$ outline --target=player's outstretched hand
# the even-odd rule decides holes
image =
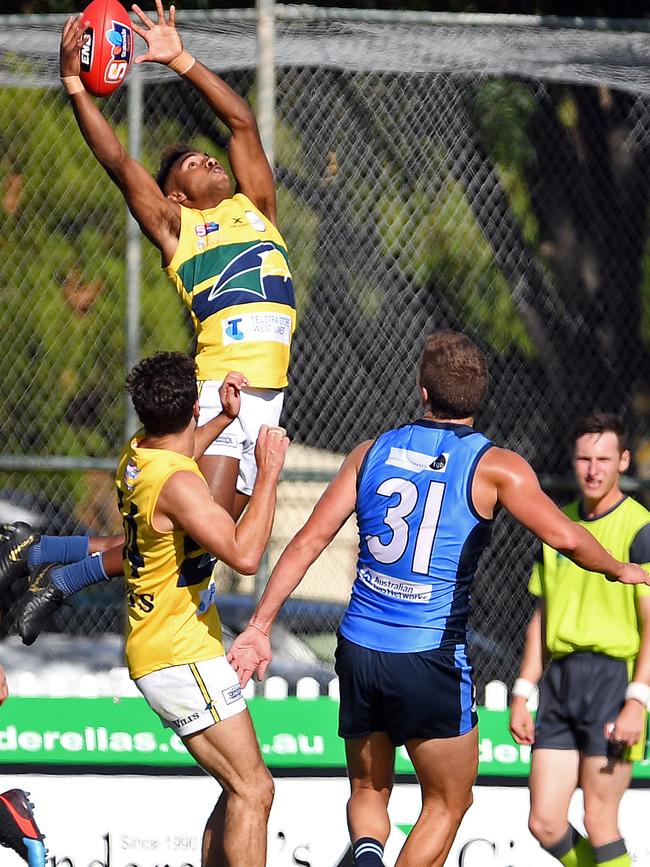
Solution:
[[[179,55],[183,50],[183,44],[176,27],[175,20],[176,10],[174,5],[170,5],[167,19],[161,0],[155,0],[158,21],[155,23],[144,13],[138,5],[133,4],[132,9],[144,26],[133,24],[133,30],[147,42],[148,52],[135,58],[135,63],[152,62],[167,64]]]
[[[262,425],[259,432],[255,450],[256,463],[260,474],[271,475],[277,479],[283,467],[288,447],[290,442],[283,427],[270,427],[266,425]]]
[[[66,21],[62,33],[60,44],[60,77],[79,76],[80,72],[80,51],[83,44],[85,28],[85,22],[83,22],[83,14],[70,16]]]
[[[241,402],[240,390],[248,385],[248,380],[243,374],[235,371],[232,371],[227,374],[219,388],[219,394],[222,406],[222,412],[227,416],[232,419],[236,418],[239,414]]]
[[[228,660],[237,674],[241,687],[245,687],[254,674],[258,680],[263,680],[267,668],[272,658],[271,646],[269,637],[259,629],[249,625],[233,642],[227,655]]]
[[[534,723],[531,715],[527,708],[525,699],[520,696],[515,696],[512,700],[510,711],[509,728],[511,734],[516,743],[524,745],[533,745],[535,738],[535,732]]]
[[[634,563],[621,563],[621,571],[615,576],[606,576],[610,580],[617,580],[622,583],[627,584],[646,584],[650,585],[650,574],[640,566]]]

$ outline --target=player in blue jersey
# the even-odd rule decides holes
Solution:
[[[405,745],[414,765],[422,791],[422,811],[397,860],[398,867],[442,867],[462,818],[470,805],[479,759],[472,671],[466,649],[471,586],[480,554],[488,542],[495,508],[500,505],[547,543],[582,565],[627,583],[650,583],[650,575],[638,566],[615,560],[589,533],[566,517],[541,490],[537,477],[526,461],[514,452],[497,448],[471,425],[487,387],[487,364],[483,353],[463,334],[443,330],[427,337],[419,368],[419,383],[424,409],[423,418],[361,444],[351,452],[305,524],[282,554],[247,629],[235,641],[228,656],[244,685],[255,672],[262,678],[271,658],[269,633],[281,607],[312,564],[354,511],[359,525],[359,558],[349,606],[341,623],[336,659],[341,695],[339,733],[345,740],[351,791],[347,812],[356,865],[368,867],[380,866],[390,827],[387,807],[392,785],[396,745]]]

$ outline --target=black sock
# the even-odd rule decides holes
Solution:
[[[355,864],[358,867],[384,867],[382,859],[383,857],[384,847],[379,841],[371,837],[362,837],[353,843],[353,851]]]

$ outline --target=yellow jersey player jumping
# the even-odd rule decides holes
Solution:
[[[155,23],[136,6],[132,8],[142,24],[133,28],[147,43],[148,51],[135,62],[158,62],[175,71],[196,89],[208,106],[231,131],[228,154],[236,188],[216,158],[183,145],[165,150],[156,180],[137,161],[130,157],[80,81],[80,52],[84,30],[83,14],[67,20],[61,42],[60,69],[80,129],[92,152],[121,191],[144,234],[160,249],[163,267],[189,310],[197,333],[197,360],[202,424],[220,411],[218,388],[228,370],[239,370],[247,380],[239,417],[207,450],[199,463],[216,500],[237,518],[243,511],[255,479],[254,444],[261,424],[278,425],[287,378],[290,346],[295,324],[295,301],[286,245],[277,227],[274,176],[264,153],[253,112],[246,101],[185,50],[175,25],[175,7],[171,6],[167,18],[160,0],[156,0],[157,19]]]

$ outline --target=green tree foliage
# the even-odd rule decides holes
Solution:
[[[13,121],[1,134],[0,182],[3,229],[0,239],[0,291],[5,309],[12,311],[11,323],[3,335],[3,352],[0,361],[4,400],[0,403],[0,439],[4,453],[113,456],[124,438],[125,206],[121,195],[91,155],[80,134],[66,98],[57,90],[2,88],[0,92],[0,113]],[[190,349],[190,332],[181,305],[160,267],[159,253],[144,241],[142,300],[142,352],[147,353],[162,349]],[[111,103],[119,136],[125,137],[120,98]],[[144,161],[153,167],[158,157],[155,140],[144,154]]]

